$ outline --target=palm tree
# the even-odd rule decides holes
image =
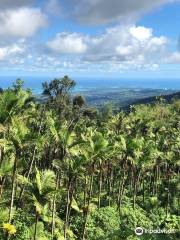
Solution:
[[[9,214],[9,223],[11,222],[12,218],[13,209],[14,201],[15,190],[16,182],[17,169],[18,159],[21,157],[24,146],[24,144],[27,140],[27,136],[29,132],[29,130],[26,125],[23,118],[12,117],[11,120],[11,124],[9,128],[8,137],[9,140],[14,149],[14,161],[12,175],[12,183],[11,200]]]
[[[87,159],[91,165],[92,163],[91,170],[89,186],[89,190],[87,202],[87,207],[86,212],[84,218],[84,224],[83,228],[82,239],[84,240],[86,236],[86,228],[89,211],[89,208],[92,194],[93,186],[94,173],[95,169],[95,164],[97,164],[96,160],[101,159],[102,161],[104,153],[107,151],[108,142],[101,133],[96,131],[91,128],[89,128],[86,135],[82,137],[85,141],[85,145],[84,146],[85,150],[84,154]],[[100,184],[99,185],[101,188]]]
[[[27,188],[27,192],[31,197],[32,200],[35,207],[35,223],[34,236],[34,240],[36,240],[37,226],[39,218],[42,212],[44,207],[48,204],[51,198],[52,197],[56,187],[55,186],[55,175],[53,171],[49,170],[40,171],[36,168],[35,172],[35,176],[32,182],[27,179],[26,180]]]

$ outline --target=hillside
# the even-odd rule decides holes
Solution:
[[[149,97],[134,101],[132,101],[131,105],[132,103],[132,105],[143,104],[148,104],[155,103],[157,100],[157,96],[153,96],[155,97]],[[160,97],[166,101],[168,103],[173,102],[171,101],[180,99],[180,93],[179,91],[171,94],[158,96],[159,99]]]
[[[43,84],[45,98],[43,103],[35,102],[30,91],[23,88],[23,83],[19,80],[10,88],[0,93],[0,240],[127,240],[138,240],[136,228],[140,227],[144,229],[143,240],[180,240],[179,209],[179,181],[180,137],[180,100],[172,103],[167,103],[160,101],[152,105],[147,104],[137,105],[128,112],[116,112],[118,113],[94,111],[86,105],[82,96],[71,96],[71,89],[76,83],[67,77]],[[157,234],[151,232],[156,231],[162,232]]]

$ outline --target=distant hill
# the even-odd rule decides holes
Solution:
[[[145,104],[149,104],[153,103],[157,101],[157,98],[162,97],[165,101],[169,103],[170,102],[174,99],[180,99],[180,91],[178,92],[176,92],[171,94],[158,96],[158,97],[156,96],[152,97],[148,97],[146,98],[133,101],[132,102],[130,105]]]
[[[147,104],[153,103],[157,101],[157,98],[161,97],[167,101],[167,102],[171,102],[173,98],[180,99],[180,91],[176,92],[172,92],[171,90],[167,90],[141,89],[108,89],[110,90],[104,89],[95,89],[94,91],[90,90],[85,92],[79,92],[78,94],[83,96],[86,99],[87,105],[100,109],[109,104],[113,105],[115,109],[120,110],[118,109],[129,110],[130,105]],[[38,102],[43,103],[45,99],[45,97],[41,95],[36,95],[35,97]]]

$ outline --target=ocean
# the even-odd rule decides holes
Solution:
[[[156,89],[171,90],[180,91],[180,79],[132,79],[126,78],[128,79],[115,78],[110,79],[102,78],[73,78],[76,82],[77,84],[74,91],[77,92],[93,91],[97,89],[97,90],[104,89],[110,90],[111,89]],[[44,81],[48,81],[52,80],[52,77],[41,77],[43,76],[37,77],[25,76],[20,78],[24,80],[24,87],[27,88],[31,88],[34,94],[40,94],[42,91],[42,84]],[[0,87],[5,89],[6,88],[10,87],[17,78],[18,77],[10,76],[0,76]]]

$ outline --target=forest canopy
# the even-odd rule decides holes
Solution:
[[[43,101],[38,101],[34,98],[30,89],[24,89],[22,80],[17,80],[10,89],[0,90],[0,239],[21,240],[82,240],[135,240],[139,238],[135,233],[135,227],[141,227],[148,230],[159,229],[171,232],[167,234],[145,233],[140,238],[149,240],[156,240],[165,239],[170,240],[180,239],[179,195],[180,189],[179,173],[180,159],[180,100],[174,100],[170,104],[160,99],[155,103],[131,106],[130,111],[126,112],[121,111],[114,113],[111,109],[102,111],[88,106],[82,96],[73,96],[71,92],[76,83],[67,76],[43,84]]]

